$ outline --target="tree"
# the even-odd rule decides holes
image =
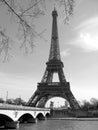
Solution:
[[[4,103],[4,102],[3,98],[0,98],[0,103]]]
[[[17,105],[25,105],[26,103],[23,99],[19,98],[15,98],[17,99],[7,99],[6,103],[8,104]]]
[[[6,104],[14,104],[14,100],[12,99],[7,99],[6,102]]]
[[[83,103],[84,104],[80,107],[84,110],[88,110],[91,106],[90,102],[89,102],[86,100],[84,100]]]
[[[40,32],[37,32],[35,26],[34,19],[39,18],[37,17],[44,15],[45,13],[46,5],[45,3],[49,0],[0,0],[0,10],[4,10],[1,12],[6,12],[9,14],[6,16],[11,17],[13,17],[18,27],[18,32],[21,37],[19,38],[22,39],[18,41],[20,41],[20,45],[19,46],[20,48],[24,48],[26,53],[29,51],[29,48],[32,52],[34,45],[34,39],[38,37],[44,39],[42,35],[44,31]],[[9,59],[11,50],[13,46],[14,45],[12,45],[14,41],[12,39],[8,34],[6,27],[2,27],[2,25],[1,24],[0,33],[0,56],[3,57],[4,61]],[[56,2],[63,9],[65,16],[65,22],[68,22],[70,16],[73,14],[74,0],[50,0]]]
[[[25,105],[27,103],[25,101],[20,98],[16,98],[14,101],[14,104],[17,105]]]
[[[87,110],[91,110],[89,109],[93,110],[98,109],[98,100],[94,98],[92,98],[91,97],[90,102],[86,100],[84,100],[81,106],[82,109]]]
[[[98,99],[94,98],[91,98],[90,101],[94,109],[98,108]]]

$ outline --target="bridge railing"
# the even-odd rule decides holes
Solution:
[[[33,110],[38,111],[49,111],[51,110],[47,108],[43,108],[31,107],[25,106],[19,105],[21,106],[17,105],[13,105],[2,103],[4,104],[0,103],[0,109],[7,110],[28,110],[35,111]]]

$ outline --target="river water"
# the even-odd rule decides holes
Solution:
[[[20,128],[17,130],[98,130],[98,121],[84,121],[70,120],[47,120],[45,121],[40,121],[36,123],[32,124],[20,124]]]

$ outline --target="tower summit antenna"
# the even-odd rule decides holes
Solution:
[[[56,10],[55,3],[54,4],[54,12]]]

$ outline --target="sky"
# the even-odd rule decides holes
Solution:
[[[70,87],[72,92],[76,99],[80,101],[85,100],[89,100],[93,97],[98,99],[98,0],[75,0],[74,14],[73,15],[70,19],[69,24],[64,24],[64,16],[62,13],[61,9],[55,4],[57,12],[58,12],[58,26],[59,40],[61,56],[62,61],[64,64],[64,73],[67,81],[70,82]],[[36,28],[39,32],[41,30],[45,30],[44,34],[43,35],[46,40],[40,39],[38,38],[36,41],[35,46],[33,50],[33,53],[26,55],[20,50],[16,51],[15,47],[12,54],[13,56],[9,62],[5,62],[5,63],[0,62],[0,97],[6,99],[6,95],[8,90],[8,98],[13,98],[20,97],[26,101],[30,100],[29,99],[37,88],[37,82],[38,84],[41,80],[44,74],[46,68],[46,64],[45,64],[48,60],[51,41],[52,22],[52,18],[51,14],[54,7],[53,6],[54,3],[48,2],[47,3],[48,7],[47,5],[46,15],[41,17],[35,21],[37,26]],[[14,33],[16,29],[15,23],[12,21],[6,22],[6,19],[10,19],[5,15],[4,9],[0,12],[0,17],[1,15],[2,19],[0,19],[0,24],[4,24],[8,30],[10,35],[13,36],[13,37],[16,42],[16,38]]]

